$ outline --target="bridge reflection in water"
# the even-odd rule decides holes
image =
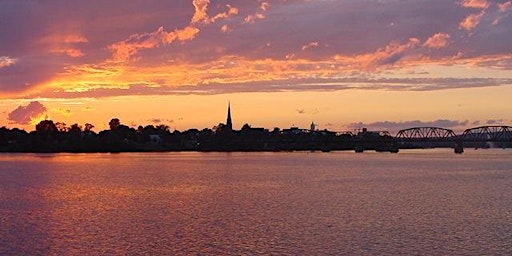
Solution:
[[[508,126],[482,126],[473,128],[467,129],[460,135],[455,134],[454,130],[436,127],[417,127],[400,130],[394,138],[396,147],[401,149],[416,148],[428,148],[445,147],[454,148],[455,153],[463,153],[464,147],[481,148],[489,148],[491,147],[506,148],[512,147],[512,127]]]

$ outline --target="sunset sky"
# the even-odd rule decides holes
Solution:
[[[245,123],[264,128],[299,126],[306,129],[313,120],[321,130],[345,131],[365,126],[374,129],[394,131],[415,126],[437,126],[458,130],[483,125],[512,124],[512,1],[502,0],[202,0],[0,0],[0,126],[23,128],[28,131],[34,130],[34,124],[46,118],[71,125],[93,123],[97,132],[108,128],[108,122],[115,117],[128,126],[167,124],[171,129],[210,128],[225,120],[227,104],[231,102],[234,129],[238,129]]]

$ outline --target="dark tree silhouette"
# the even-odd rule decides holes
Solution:
[[[94,127],[95,126],[89,123],[86,123],[84,129],[85,132],[91,132]]]
[[[56,122],[55,125],[56,126],[58,131],[61,132],[67,132],[68,130],[68,129],[67,125],[63,122]]]
[[[119,127],[121,124],[119,119],[118,118],[114,118],[110,120],[109,125],[111,130],[115,130],[115,129],[119,128]]]
[[[71,126],[68,130],[69,133],[78,134],[80,134],[82,131],[81,125],[80,127],[79,125],[75,123],[76,124],[71,125]]]
[[[38,133],[42,133],[45,134],[57,132],[58,130],[57,126],[56,126],[52,120],[42,120],[41,122],[36,125],[36,130]]]

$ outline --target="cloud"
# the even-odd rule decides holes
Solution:
[[[268,2],[262,2],[259,6],[259,8],[257,12],[252,14],[247,15],[244,20],[243,23],[247,24],[248,23],[255,23],[257,19],[258,20],[262,20],[266,18],[265,12],[269,9],[270,5]]]
[[[319,46],[319,43],[317,42],[312,42],[303,46],[302,47],[301,49],[304,51],[310,48],[314,48]]]
[[[154,124],[173,123],[175,121],[171,119],[154,118],[150,118],[152,119],[148,119],[147,121]]]
[[[262,2],[260,6],[260,9],[264,11],[265,11],[269,8],[270,4],[267,2]]]
[[[258,20],[261,20],[266,18],[266,16],[262,13],[256,13],[258,14],[253,14],[249,15],[244,19],[244,23],[255,23],[257,19]]]
[[[131,35],[129,39],[119,42],[113,44],[108,47],[113,53],[114,60],[123,61],[128,60],[132,56],[136,54],[141,50],[154,48],[165,44],[169,44],[176,40],[182,41],[193,40],[200,30],[198,28],[191,26],[187,26],[187,27],[170,32],[165,31],[163,27],[158,28],[156,31],[149,33],[137,34]]]
[[[463,0],[461,4],[464,7],[468,8],[483,9],[487,9],[490,5],[490,3],[486,0]]]
[[[498,7],[501,13],[502,12],[507,12],[512,6],[512,1],[507,1],[509,2],[502,3],[498,3]]]
[[[449,129],[456,128],[466,127],[469,123],[467,120],[463,121],[443,119],[439,119],[434,121],[425,121],[415,120],[398,122],[390,121],[383,121],[368,123],[364,123],[360,122],[356,123],[352,123],[347,126],[348,129],[353,130],[364,128],[368,128],[369,130],[382,131],[388,131],[394,133],[398,132],[400,130],[416,127],[437,127]]]
[[[85,55],[80,49],[72,48],[66,48],[64,49],[57,49],[52,51],[53,53],[64,54],[72,58],[79,58],[84,56]]]
[[[0,68],[1,68],[7,67],[13,65],[17,62],[17,59],[11,58],[7,56],[0,56]]]
[[[42,115],[47,111],[47,109],[44,105],[37,101],[32,101],[26,106],[20,106],[8,114],[8,120],[16,124],[25,125],[29,125],[35,119],[36,119]]]
[[[209,0],[193,0],[193,5],[195,9],[195,12],[192,18],[191,23],[199,23],[201,22],[206,23],[208,22],[208,18],[207,9],[210,2]]]
[[[161,46],[173,43],[175,40],[182,41],[189,41],[194,39],[200,31],[199,26],[213,23],[219,19],[227,18],[238,13],[238,9],[226,4],[228,10],[220,13],[210,18],[207,13],[209,2],[209,0],[193,0],[193,4],[195,11],[193,16],[189,24],[183,28],[172,31],[171,32],[165,31],[163,27],[159,27],[156,31],[150,33],[134,34],[130,36],[127,40],[121,41],[110,45],[109,48],[113,53],[114,60],[119,61],[125,61],[130,59],[130,57],[136,54],[141,50],[146,49],[152,49]]]
[[[468,16],[459,24],[460,28],[464,29],[469,31],[475,28],[480,22],[485,13],[485,11],[483,11],[478,14],[471,14]]]
[[[424,46],[430,48],[438,49],[446,47],[448,44],[450,39],[450,35],[443,33],[436,33],[426,41],[423,45]]]
[[[375,52],[371,54],[362,55],[357,58],[356,62],[366,63],[365,66],[369,69],[374,69],[380,67],[378,66],[392,65],[405,57],[409,51],[415,49],[420,43],[419,39],[415,38],[410,38],[406,43],[392,42],[385,47],[379,49]]]
[[[221,27],[221,31],[224,33],[228,33],[230,30],[229,26],[226,24]]]
[[[414,78],[387,78],[367,77],[362,74],[349,77],[330,77],[323,78],[319,77],[285,78],[277,80],[268,80],[248,81],[244,78],[240,79],[235,72],[234,74],[225,74],[219,77],[212,77],[208,83],[206,78],[202,79],[203,73],[189,73],[203,83],[190,85],[173,86],[171,81],[169,85],[132,83],[120,84],[117,88],[108,84],[90,84],[82,90],[65,90],[57,91],[53,90],[41,91],[34,95],[28,95],[28,97],[67,98],[97,98],[134,95],[212,95],[238,93],[267,92],[324,92],[348,90],[376,90],[399,91],[432,91],[461,88],[475,88],[499,86],[512,86],[512,79],[488,78],[428,78],[424,77]]]
[[[81,35],[76,34],[72,34],[67,36],[66,37],[64,41],[66,42],[64,43],[85,43],[89,42],[89,40],[83,36]]]
[[[502,71],[512,69],[512,59],[503,57],[510,53],[511,27],[510,8],[512,1],[471,1],[467,0],[447,1],[315,1],[307,0],[285,1],[255,1],[251,0],[229,1],[194,0],[182,1],[109,1],[99,0],[93,5],[84,1],[50,1],[43,4],[38,1],[2,1],[0,15],[5,22],[0,25],[0,34],[5,35],[0,46],[0,87],[3,97],[35,95],[33,88],[50,95],[70,95],[73,90],[80,95],[132,94],[175,93],[222,93],[228,91],[330,90],[362,87],[370,89],[409,90],[431,90],[508,84],[500,78],[509,76]],[[460,72],[471,72],[471,76],[480,76],[482,80],[464,80],[460,85],[450,82],[451,71],[455,65]],[[379,79],[393,72],[417,79],[420,83],[402,81],[392,84]],[[420,74],[426,77],[441,75],[444,81],[424,80],[418,79],[419,73],[407,73],[403,70],[424,71],[433,66],[444,71]],[[339,78],[351,76],[353,72],[376,78],[376,85],[367,80],[357,84]],[[85,66],[107,68],[113,72],[93,73],[81,68]],[[300,84],[309,77],[319,80]],[[108,9],[108,12],[97,12],[98,8]],[[494,77],[495,71],[503,77]],[[7,24],[17,24],[15,29]],[[486,68],[472,69],[476,66]]]
[[[504,122],[504,120],[502,119],[497,119],[499,120],[490,119],[492,120],[487,120],[486,123],[488,125],[492,125],[503,124]]]

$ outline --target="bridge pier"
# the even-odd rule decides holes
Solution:
[[[458,141],[455,146],[454,149],[454,153],[457,154],[462,154],[464,151],[463,145],[462,141]]]

